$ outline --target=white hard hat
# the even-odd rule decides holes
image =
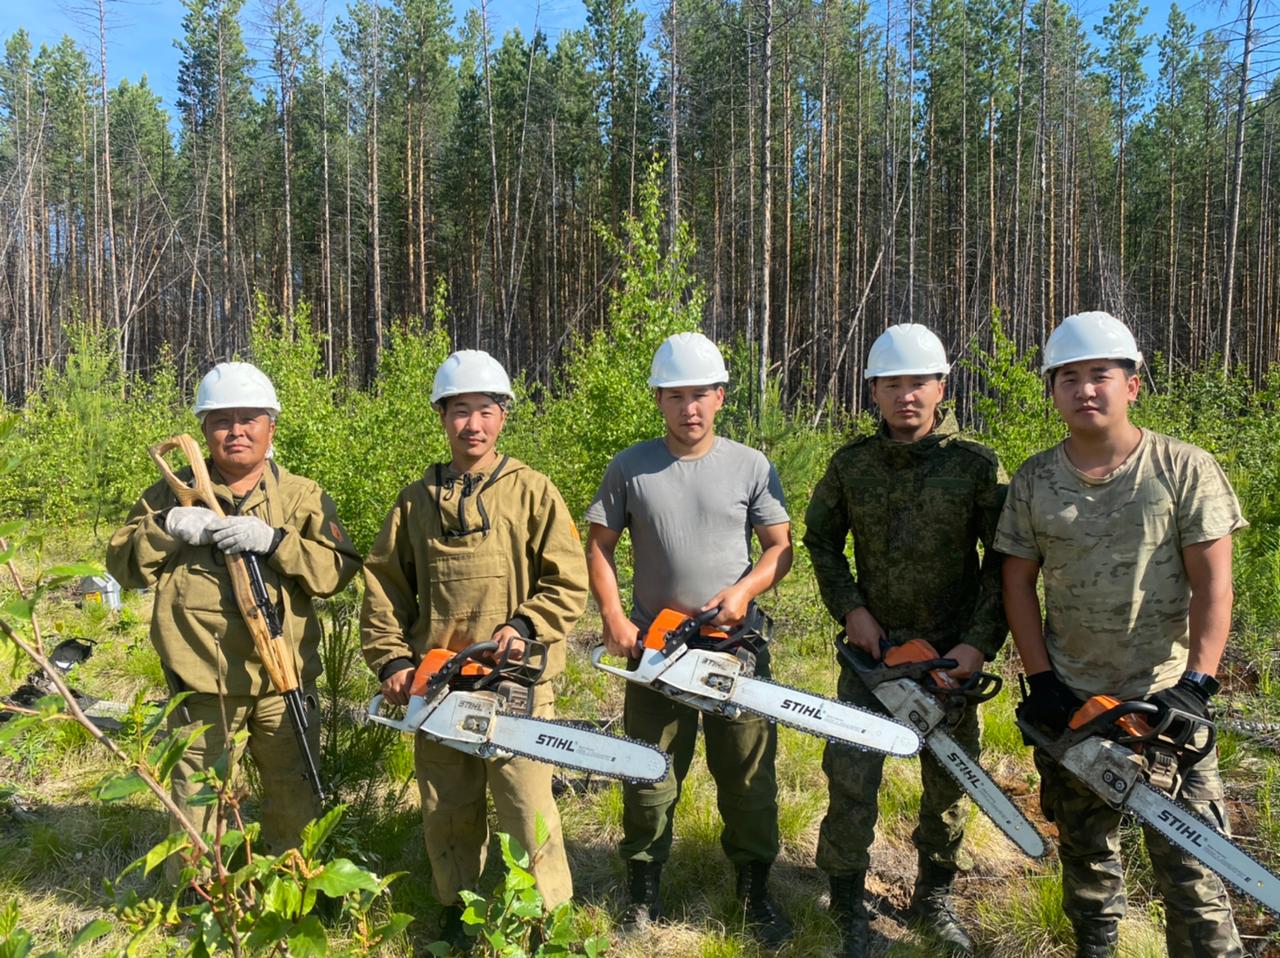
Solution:
[[[676,334],[669,337],[659,346],[652,361],[648,385],[653,388],[672,388],[688,386],[716,385],[728,382],[729,377],[721,352],[713,342],[701,333],[692,332]]]
[[[893,376],[937,374],[946,375],[950,368],[943,345],[937,336],[925,326],[918,324],[899,324],[887,328],[875,341],[870,348],[864,374],[864,380]]]
[[[468,393],[481,393],[505,396],[511,399],[515,398],[508,375],[502,365],[483,350],[458,350],[449,355],[436,371],[429,401],[434,405],[447,398]]]
[[[275,390],[269,378],[254,365],[241,362],[224,362],[218,364],[205,375],[198,387],[193,411],[202,423],[207,412],[220,409],[235,408],[267,409],[274,416],[279,414],[281,409]]]
[[[1093,359],[1128,360],[1140,365],[1143,358],[1133,335],[1125,325],[1107,312],[1091,311],[1068,316],[1051,333],[1045,346],[1041,374],[1077,361]]]

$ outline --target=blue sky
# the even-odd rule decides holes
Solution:
[[[182,34],[183,5],[177,0],[107,0],[109,80],[113,86],[124,76],[136,81],[144,72],[171,111],[175,96],[179,54],[173,42]],[[26,29],[36,50],[43,43],[53,46],[67,33],[92,53],[96,64],[98,41],[95,0],[0,0],[0,38],[5,40],[20,27]],[[491,27],[496,37],[517,25],[528,35],[536,23],[553,41],[564,30],[574,29],[585,23],[585,9],[580,0],[544,0],[540,3],[515,0],[488,0]],[[259,7],[258,0],[246,0],[242,22],[248,42],[254,43],[253,21]],[[325,19],[330,23],[345,10],[348,0],[325,0]],[[456,21],[460,23],[465,11],[480,4],[469,0],[453,0]],[[300,0],[310,19],[319,19],[322,0]]]
[[[181,34],[182,6],[177,0],[108,0],[109,20],[108,51],[109,74],[112,86],[125,76],[135,80],[145,73],[170,110],[174,102],[178,56],[174,41]],[[65,32],[97,54],[97,25],[87,12],[92,0],[0,0],[0,38],[6,39],[21,26],[28,31],[36,48],[42,43],[55,44]],[[493,31],[498,36],[517,25],[527,36],[536,24],[554,40],[561,32],[581,26],[586,19],[582,0],[544,0],[540,3],[515,0],[490,0],[488,5]],[[1235,16],[1237,3],[1222,9],[1216,0],[1188,0],[1182,8],[1202,29],[1228,22]],[[1147,33],[1163,33],[1171,0],[1148,0]],[[1108,0],[1078,0],[1077,12],[1088,25],[1100,22]],[[639,7],[652,18],[667,5],[659,0],[639,0]],[[246,35],[252,40],[256,0],[247,0]],[[345,6],[345,0],[326,0],[326,18],[331,21]],[[479,5],[468,0],[454,0],[455,14],[459,21],[466,10]],[[320,0],[304,0],[304,7],[314,18],[319,16]],[[1148,73],[1154,77],[1156,65],[1153,43],[1148,65]]]

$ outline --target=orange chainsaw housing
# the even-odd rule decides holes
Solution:
[[[916,638],[886,650],[883,655],[883,661],[886,666],[891,667],[934,660],[941,658],[936,649],[927,640]],[[938,686],[944,688],[952,688],[957,684],[952,676],[941,670],[933,670],[930,675]]]
[[[644,637],[644,648],[649,649],[656,649],[660,650],[665,647],[667,634],[681,627],[691,618],[688,614],[672,609],[663,609],[654,619]],[[723,639],[728,637],[728,633],[710,626],[703,626],[699,633],[704,636],[711,636]]]
[[[1094,695],[1072,717],[1068,726],[1075,731],[1099,715],[1123,703],[1117,698],[1107,695]],[[1116,724],[1127,734],[1142,738],[1151,732],[1151,726],[1138,715],[1131,714],[1119,717]]]
[[[437,648],[429,651],[417,667],[410,691],[410,695],[423,695],[431,678],[443,668],[457,653],[447,648]],[[464,664],[460,674],[464,676],[481,676],[491,673],[491,669],[473,661]]]

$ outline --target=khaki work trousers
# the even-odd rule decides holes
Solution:
[[[257,767],[262,788],[259,818],[266,850],[275,855],[299,844],[304,825],[322,813],[306,775],[306,769],[282,696],[272,693],[257,697],[193,693],[170,716],[170,728],[174,730],[197,724],[209,725],[207,731],[193,742],[173,771],[171,782],[172,798],[203,834],[214,832],[217,803],[192,806],[189,801],[203,786],[192,778],[213,765],[226,753],[233,735],[248,728],[247,745]],[[321,723],[314,686],[303,690],[308,712],[307,736],[313,755],[318,761]],[[166,874],[176,880],[180,865],[170,857]],[[241,757],[239,749],[227,767],[233,770]]]
[[[651,690],[628,682],[625,694],[624,721],[626,735],[653,745],[671,756],[671,768],[664,780],[652,784],[624,783],[623,836],[619,854],[626,860],[666,862],[672,846],[675,809],[694,754],[700,716],[705,736],[707,765],[716,783],[717,803],[724,826],[721,837],[722,850],[736,867],[756,861],[773,862],[779,849],[776,767],[777,728],[757,715],[733,720],[706,714]]]
[[[489,839],[486,786],[492,796],[499,829],[518,841],[531,857],[530,869],[548,912],[572,897],[573,891],[558,810],[552,792],[553,766],[524,758],[485,760],[429,740],[424,736],[415,736],[415,765],[420,793],[425,842],[436,896],[443,905],[458,904],[460,890],[475,890],[484,867]],[[537,842],[537,818],[542,817],[549,838],[540,848]],[[553,718],[554,708],[549,704],[534,708],[539,717]]]
[[[1125,914],[1124,868],[1120,856],[1120,814],[1038,749],[1033,755],[1041,777],[1041,810],[1058,828],[1058,850],[1063,872],[1063,909],[1076,928],[1093,926],[1114,927]],[[1242,958],[1245,953],[1234,922],[1226,889],[1217,874],[1149,827],[1143,826],[1145,846],[1152,865],[1152,875],[1165,903],[1167,951],[1170,958]],[[1216,751],[1185,771],[1177,800],[1225,834],[1230,833]]]
[[[824,749],[823,768],[828,780],[829,806],[820,828],[815,864],[829,875],[840,877],[869,870],[869,852],[874,836],[885,755],[829,741]],[[961,868],[960,856],[969,805],[965,792],[927,748],[919,756],[922,791],[918,820],[912,838],[920,859],[951,873]],[[841,668],[837,697],[842,701],[879,715],[886,711],[863,681],[848,668]],[[945,729],[974,760],[980,757],[981,728],[977,708],[970,703],[957,725]]]

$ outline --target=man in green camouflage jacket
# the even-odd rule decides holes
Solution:
[[[1001,607],[999,557],[990,550],[1007,479],[992,449],[960,437],[954,416],[939,409],[949,368],[941,342],[924,326],[909,324],[891,327],[872,345],[865,374],[884,422],[875,434],[857,439],[835,453],[808,506],[805,539],[825,606],[846,631],[850,644],[879,659],[882,640],[897,645],[914,638],[927,639],[941,653],[959,663],[951,674],[963,679],[996,655],[1008,633]],[[823,756],[831,801],[818,838],[817,863],[830,877],[832,913],[842,930],[846,958],[869,955],[869,918],[863,898],[884,756],[831,743]],[[914,839],[919,867],[909,913],[951,955],[971,955],[972,943],[951,909],[950,891],[958,864],[967,811],[961,788],[927,751],[921,757],[923,793]],[[842,666],[838,697],[861,707],[879,709],[874,696],[851,670]],[[950,734],[975,758],[979,755],[980,727],[976,707],[969,706]],[[848,535],[853,535],[856,578],[844,554]],[[977,543],[983,543],[985,558],[980,560]]]

